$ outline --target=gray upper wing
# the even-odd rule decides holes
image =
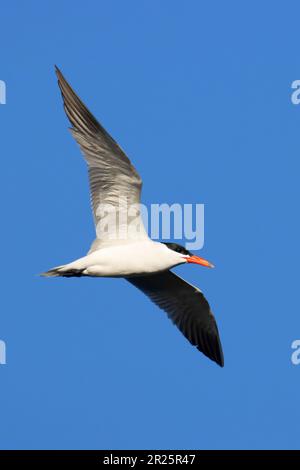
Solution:
[[[108,217],[109,210],[116,213],[116,239],[130,237],[136,227],[140,237],[146,237],[143,224],[139,215],[139,208],[142,180],[126,155],[116,142],[95,118],[83,103],[68,83],[58,68],[56,66],[56,72],[64,103],[64,108],[72,126],[71,130],[72,134],[80,146],[88,166],[92,205],[98,241],[96,247],[101,243],[108,242],[111,235],[107,230],[107,222],[114,220]],[[127,233],[128,220],[132,231],[131,235]]]

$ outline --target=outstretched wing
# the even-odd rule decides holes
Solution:
[[[147,237],[140,215],[139,209],[142,180],[126,155],[116,142],[106,131],[86,107],[70,86],[58,68],[56,67],[58,82],[63,98],[65,111],[72,125],[71,132],[80,146],[88,166],[92,206],[96,228],[97,238],[92,249],[97,249],[102,243],[118,243],[118,240]]]
[[[224,359],[220,339],[216,322],[209,305],[207,301],[199,289],[189,284],[171,271],[164,271],[153,275],[138,277],[127,278],[128,281],[148,296],[153,302],[167,313],[170,318],[192,345],[196,346],[198,350],[214,361],[222,367],[224,366]]]

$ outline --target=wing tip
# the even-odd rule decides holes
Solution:
[[[216,351],[212,354],[211,352],[207,351],[206,351],[201,347],[197,346],[198,351],[205,355],[207,358],[216,363],[219,367],[224,368],[225,363],[224,362],[224,357],[223,352],[221,348]]]
[[[220,339],[219,335],[218,333],[217,340],[217,345],[215,358],[215,362],[222,368],[224,367],[224,355]]]
[[[209,359],[214,362],[219,366],[222,368],[224,367],[224,355],[222,346],[218,331],[217,331],[216,335],[212,336],[214,337],[207,338],[206,347],[202,347],[205,345],[198,343],[196,346],[199,352],[203,354]]]
[[[221,368],[224,368],[224,359],[223,354],[219,359],[215,361]]]
[[[57,82],[61,92],[63,99],[64,103],[65,101],[64,88],[66,81],[61,71],[57,65],[55,63],[54,67],[55,69],[55,73],[57,78]]]
[[[55,72],[57,76],[59,75],[63,75],[62,74],[59,68],[55,63],[54,66]]]

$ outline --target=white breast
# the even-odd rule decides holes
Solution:
[[[93,276],[124,277],[134,275],[146,274],[166,270],[177,265],[185,262],[182,255],[169,249],[163,244],[149,240],[103,248],[92,253],[87,256],[65,266],[65,268],[84,269],[83,274]]]

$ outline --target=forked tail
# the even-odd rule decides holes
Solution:
[[[44,277],[79,277],[83,275],[83,273],[84,269],[80,269],[68,268],[64,265],[50,269],[49,271],[41,273],[40,275]]]

